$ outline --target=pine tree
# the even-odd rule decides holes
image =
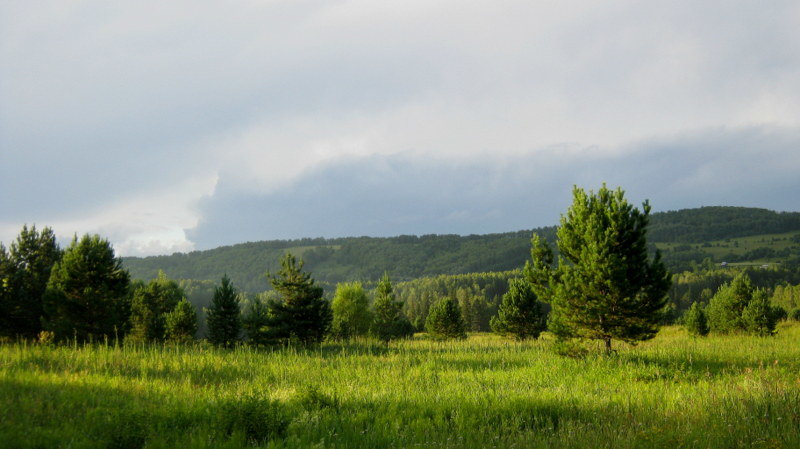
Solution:
[[[329,332],[332,319],[331,305],[323,298],[323,289],[315,284],[309,273],[302,272],[303,262],[299,261],[288,252],[281,260],[281,267],[276,276],[271,276],[271,283],[275,291],[282,297],[279,301],[269,301],[270,316],[269,335],[272,342],[283,343],[294,340],[302,344],[311,344],[320,343]]]
[[[184,297],[180,300],[172,311],[166,314],[165,318],[166,334],[166,339],[172,342],[184,344],[194,341],[198,328],[198,321],[195,307]]]
[[[705,310],[698,302],[694,302],[686,313],[685,318],[685,324],[688,331],[691,335],[700,336],[706,336],[710,331]]]
[[[221,284],[215,288],[211,306],[206,309],[206,320],[208,331],[208,340],[216,346],[231,348],[239,339],[241,331],[240,311],[237,291],[226,274],[221,280]]]
[[[54,332],[56,339],[63,340],[75,338],[79,341],[110,339],[119,337],[129,318],[130,308],[128,290],[130,279],[128,272],[122,267],[121,259],[116,257],[110,243],[96,235],[91,236],[87,234],[79,240],[75,237],[61,259],[53,267],[44,298],[45,330]]]
[[[131,325],[128,337],[133,341],[146,342],[164,341],[166,328],[166,316],[173,311],[178,304],[186,295],[177,282],[168,279],[163,271],[159,271],[158,276],[145,286],[134,291],[131,303],[131,314],[130,321]]]
[[[402,312],[402,302],[396,300],[391,281],[387,272],[383,276],[379,281],[375,291],[375,297],[373,306],[374,310],[374,318],[370,333],[376,338],[388,344],[390,340],[409,337],[413,335],[414,331],[414,327]]]
[[[42,329],[42,320],[44,313],[43,299],[53,266],[61,257],[61,251],[57,245],[55,235],[51,228],[45,227],[39,233],[34,225],[30,229],[25,224],[16,239],[11,245],[7,261],[11,266],[7,273],[7,296],[3,314],[4,318],[0,332],[8,336],[19,336],[27,338],[35,338]]]
[[[467,337],[465,326],[459,307],[455,299],[449,297],[445,297],[431,307],[430,311],[426,320],[426,329],[434,338],[443,339],[453,338],[464,339]]]
[[[267,345],[271,343],[270,338],[270,318],[269,301],[276,299],[269,296],[277,296],[276,292],[272,291],[264,292],[245,302],[242,308],[242,324],[246,340],[250,344],[256,346]]]
[[[542,306],[528,281],[524,279],[512,279],[509,283],[509,291],[503,295],[497,316],[493,317],[490,323],[492,330],[498,334],[511,336],[518,340],[523,340],[529,338],[537,339],[541,332],[546,329],[546,315],[543,310]]]
[[[648,258],[646,238],[650,209],[649,202],[644,202],[642,212],[630,205],[619,187],[616,191],[608,190],[604,184],[596,194],[575,187],[573,191],[573,203],[561,220],[557,235],[560,254],[557,267],[551,267],[552,250],[535,235],[533,240],[532,259],[525,272],[539,298],[551,304],[552,308],[548,324],[550,331],[560,337],[579,337],[603,340],[608,351],[613,338],[632,343],[655,336],[667,302],[666,294],[671,284],[671,277],[664,267],[658,251],[652,261]]]
[[[341,339],[346,339],[358,336],[363,336],[367,334],[372,320],[372,315],[369,309],[369,299],[360,282],[355,282],[351,283],[338,283],[331,306],[333,316],[332,325],[332,334],[334,338]]]
[[[754,293],[752,298],[742,312],[742,323],[744,328],[748,333],[759,336],[770,336],[775,334],[775,329],[780,315],[782,311],[770,304],[769,297],[766,291],[757,289]]]

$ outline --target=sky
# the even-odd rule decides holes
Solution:
[[[655,211],[717,205],[760,207],[783,211],[800,211],[800,3],[796,1],[463,1],[269,0],[81,1],[45,1],[0,3],[0,240],[8,246],[25,223],[52,227],[65,242],[74,234],[99,233],[123,256],[169,254],[257,240],[399,234],[482,234],[554,225],[570,203],[573,185],[596,191],[603,183],[622,187],[633,203],[649,200]]]

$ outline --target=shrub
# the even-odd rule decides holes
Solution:
[[[222,405],[220,413],[220,430],[224,435],[229,437],[237,433],[245,437],[250,444],[261,445],[273,439],[284,437],[289,423],[285,410],[278,402],[254,396],[249,396],[235,400],[230,400]]]

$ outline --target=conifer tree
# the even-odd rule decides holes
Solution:
[[[709,328],[706,313],[702,305],[695,301],[686,313],[685,320],[685,324],[688,331],[691,335],[700,336],[704,336],[708,335],[710,329]]]
[[[465,328],[465,324],[462,318],[460,310],[456,300],[450,297],[445,297],[431,307],[426,322],[426,329],[434,338],[443,339],[456,338],[464,340],[467,336]]]
[[[728,333],[736,331],[743,331],[746,327],[742,317],[745,309],[752,299],[755,289],[749,277],[744,271],[735,276],[731,282],[721,285],[717,291],[711,299],[707,311],[711,330],[717,333]]]
[[[281,267],[276,276],[271,276],[271,283],[275,291],[280,295],[281,299],[269,302],[270,318],[269,331],[270,339],[275,342],[282,343],[290,341],[297,341],[302,344],[313,344],[320,343],[330,331],[332,316],[330,304],[323,297],[323,289],[315,284],[309,273],[302,272],[303,262],[299,261],[288,252],[281,260]]]
[[[3,315],[5,322],[0,329],[3,334],[10,336],[19,336],[27,338],[35,338],[42,329],[42,320],[44,313],[43,299],[53,266],[61,257],[61,251],[58,246],[55,235],[51,228],[45,227],[39,232],[34,225],[29,228],[25,224],[16,239],[11,245],[7,260],[10,265],[6,280],[7,296]]]
[[[757,289],[754,293],[752,298],[742,312],[742,323],[746,331],[751,334],[759,336],[769,336],[774,334],[778,320],[782,313],[782,309],[775,307],[770,304],[769,297],[765,290]]]
[[[544,242],[534,235],[531,262],[524,270],[539,298],[551,304],[549,330],[560,337],[578,337],[603,340],[608,351],[613,338],[631,343],[652,338],[656,334],[667,300],[666,294],[671,284],[671,276],[666,270],[657,251],[653,260],[648,257],[646,242],[647,225],[649,221],[650,205],[645,201],[641,212],[627,202],[621,189],[611,191],[604,184],[596,194],[576,187],[573,191],[573,203],[561,220],[557,235],[560,254],[556,268],[551,267],[552,252]]]
[[[166,316],[173,311],[178,304],[186,295],[177,282],[168,279],[163,271],[159,271],[158,275],[146,285],[134,291],[131,302],[131,314],[130,321],[131,325],[128,338],[134,341],[147,342],[163,341],[165,337],[166,325]]]
[[[370,333],[376,338],[386,343],[393,339],[404,338],[412,336],[414,332],[414,327],[402,312],[402,302],[397,300],[388,273],[384,273],[377,286],[375,292],[375,297],[373,305],[374,311],[374,318]]]
[[[216,346],[231,348],[239,339],[241,331],[240,311],[237,291],[226,274],[221,278],[221,284],[215,288],[213,299],[210,307],[206,309],[206,320],[208,331],[208,340]]]
[[[490,324],[493,331],[498,334],[511,336],[519,341],[529,338],[537,339],[546,326],[546,316],[528,280],[516,278],[509,281],[509,291],[504,295],[496,316],[492,318]]]
[[[110,339],[120,337],[129,318],[130,308],[128,289],[130,282],[129,274],[122,266],[121,259],[116,257],[110,243],[96,235],[91,236],[87,234],[79,240],[75,237],[59,262],[54,265],[47,286],[44,303],[45,319],[45,330],[54,332],[56,339],[62,340],[75,338],[79,341]]]
[[[180,300],[172,311],[166,314],[165,318],[166,332],[166,340],[176,343],[185,344],[194,341],[198,328],[198,323],[196,309],[185,297]]]

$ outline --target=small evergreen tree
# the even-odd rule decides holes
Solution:
[[[210,342],[216,346],[226,347],[230,348],[238,341],[241,331],[240,311],[237,291],[231,282],[227,275],[222,277],[220,286],[216,287],[214,293],[211,306],[206,309],[206,320],[208,331],[208,338]]]
[[[351,283],[338,283],[331,306],[333,316],[331,333],[334,338],[341,339],[346,339],[357,336],[363,336],[367,334],[372,320],[372,315],[369,309],[369,299],[360,282],[355,282]]]
[[[130,321],[131,325],[128,338],[133,341],[146,342],[158,342],[164,340],[166,328],[166,316],[174,310],[178,304],[186,295],[177,282],[168,279],[163,271],[159,271],[157,277],[144,286],[134,291],[131,302],[131,314]]]
[[[781,314],[781,310],[776,307],[771,306],[767,292],[763,290],[757,289],[753,294],[752,298],[742,312],[742,324],[744,328],[748,333],[759,336],[770,336],[774,334],[777,323]]]
[[[509,335],[518,340],[523,340],[529,338],[537,339],[541,332],[546,329],[546,315],[543,311],[540,303],[529,282],[523,279],[512,279],[509,283],[509,291],[504,295],[496,316],[491,319],[490,324],[493,331],[501,335]]]
[[[315,284],[309,273],[302,272],[303,262],[299,261],[288,252],[281,260],[281,268],[276,276],[271,276],[271,283],[274,289],[281,297],[281,300],[268,302],[270,319],[269,328],[270,341],[283,343],[294,340],[302,344],[313,344],[320,343],[330,331],[332,316],[330,304],[323,297],[323,289]]]
[[[259,294],[254,298],[246,302],[242,312],[242,324],[246,340],[250,344],[256,346],[269,345],[271,336],[269,330],[270,320],[269,301],[274,301],[277,299],[270,296],[277,296],[273,290]]]
[[[166,339],[172,342],[184,344],[194,341],[198,328],[198,321],[195,307],[184,297],[180,301],[171,312],[167,313],[165,317],[166,333]]]
[[[685,325],[689,333],[696,336],[706,336],[709,332],[709,328],[705,311],[701,304],[695,301],[686,313],[685,318]]]
[[[129,274],[122,266],[121,260],[116,257],[110,243],[96,235],[91,236],[87,234],[79,240],[75,237],[61,259],[53,267],[45,295],[45,329],[54,333],[56,339],[62,340],[75,338],[79,341],[110,339],[117,338],[129,319],[130,307],[128,289],[130,281]]]
[[[426,322],[426,328],[429,333],[436,338],[443,339],[455,338],[464,339],[467,337],[465,326],[459,307],[455,299],[449,297],[445,297],[431,307]]]
[[[374,310],[374,319],[370,333],[376,338],[387,344],[392,339],[404,338],[413,336],[414,331],[414,327],[402,312],[402,302],[396,300],[391,281],[387,272],[383,276],[379,281],[375,291],[375,297],[373,306]]]

